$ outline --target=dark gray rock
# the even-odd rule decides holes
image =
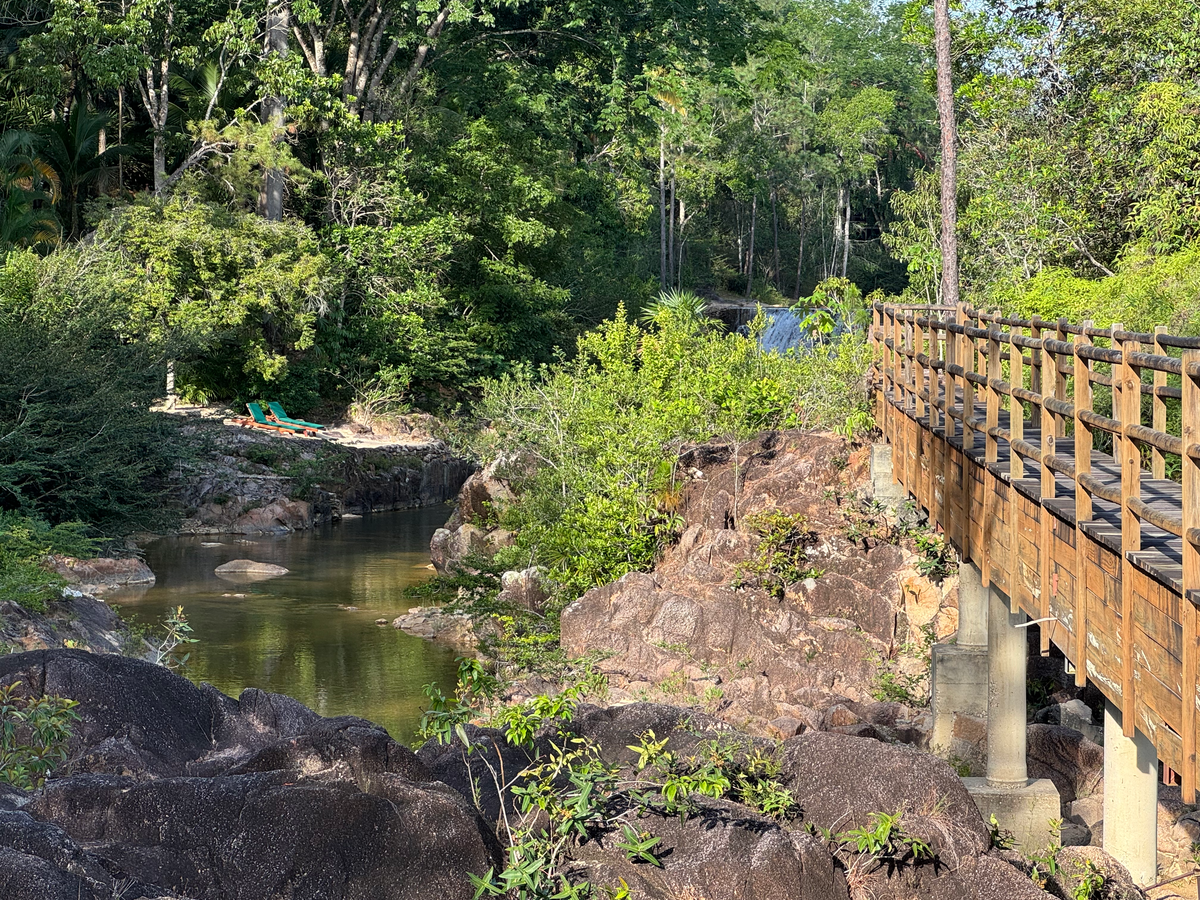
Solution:
[[[78,775],[53,779],[39,792],[0,789],[0,897],[59,899],[182,896],[199,900],[333,900],[474,896],[468,874],[482,874],[499,861],[497,837],[460,793],[436,781],[414,753],[393,741],[384,729],[356,717],[325,719],[290,698],[248,690],[237,701],[206,685],[198,688],[163,668],[136,660],[71,651],[43,651],[0,658],[0,681],[20,681],[28,691],[76,698],[81,719],[70,747]]]
[[[0,683],[22,682],[22,690],[37,695],[59,695],[79,701],[76,710],[80,718],[70,743],[70,752],[81,759],[79,767],[85,771],[106,771],[111,760],[118,771],[131,770],[160,776],[177,773],[191,760],[213,749],[214,710],[200,689],[164,668],[139,660],[113,655],[96,655],[79,650],[46,650],[0,657]]]
[[[522,783],[517,777],[523,770],[533,764],[550,747],[543,739],[533,748],[515,746],[509,743],[504,733],[498,729],[465,725],[464,729],[470,743],[469,750],[456,740],[446,745],[428,741],[419,751],[416,760],[426,766],[432,778],[451,787],[478,808],[485,820],[494,824],[500,820],[500,792],[497,781]],[[511,817],[517,813],[516,798],[509,794],[506,798],[506,810]]]
[[[263,900],[277,897],[292,900],[371,900],[382,897],[472,897],[468,873],[483,873],[495,863],[497,846],[486,844],[477,818],[459,795],[441,784],[417,784],[395,775],[379,776],[376,793],[365,793],[347,782],[288,781],[291,775],[274,773],[206,778],[164,778],[141,782],[114,776],[85,775],[53,781],[27,808],[32,815],[57,825],[92,852],[138,878],[202,900]]]
[[[705,800],[697,813],[682,821],[679,817],[647,816],[634,820],[633,827],[662,839],[654,849],[662,867],[631,862],[616,844],[624,838],[617,830],[581,847],[578,854],[594,884],[617,888],[622,880],[632,889],[632,896],[654,900],[694,897],[706,900],[836,900],[849,897],[846,881],[824,844],[807,833],[785,830],[773,822],[751,814],[734,804]]]
[[[230,768],[225,774],[235,775],[262,772],[287,772],[297,776],[335,775],[360,785],[369,784],[373,776],[396,774],[417,781],[433,781],[430,772],[412,751],[394,741],[383,728],[356,717],[340,717],[332,719],[321,719],[303,734],[282,740],[258,751],[244,761]]]
[[[955,869],[964,859],[987,853],[991,834],[957,774],[943,760],[909,747],[881,743],[875,740],[833,733],[811,732],[784,741],[782,771],[785,786],[791,789],[807,820],[839,832],[870,824],[870,813],[904,811],[903,826],[906,831],[928,842],[945,865]]]
[[[1059,793],[1065,811],[1075,799],[1091,796],[1099,790],[1103,777],[1103,747],[1087,739],[1077,730],[1062,725],[1034,724],[1027,727],[1027,750],[1029,777],[1051,779]]]

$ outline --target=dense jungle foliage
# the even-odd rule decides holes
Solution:
[[[580,337],[623,307],[636,317],[665,289],[823,305],[829,281],[925,299],[939,295],[937,159],[929,8],[920,0],[888,6],[859,0],[704,0],[694,3],[503,0],[275,0],[252,8],[233,2],[12,0],[0,21],[0,441],[0,507],[119,532],[162,514],[156,496],[177,452],[147,409],[165,394],[168,368],[183,399],[234,402],[269,395],[296,413],[472,408],[486,383],[552,391]],[[978,304],[1192,329],[1200,274],[1200,133],[1196,125],[1200,40],[1195,4],[1066,0],[1027,5],[990,0],[953,9],[964,297]],[[700,426],[678,421],[657,438],[669,445]]]
[[[268,4],[16,0],[3,20],[0,96],[0,250],[39,254],[30,308],[54,307],[65,296],[100,300],[112,335],[174,360],[184,398],[226,400],[271,394],[301,413],[325,400],[343,407],[358,398],[451,407],[482,378],[500,375],[516,362],[544,363],[624,302],[635,311],[661,288],[685,284],[771,299],[800,296],[825,277],[848,275],[869,287],[903,288],[904,270],[883,251],[879,237],[892,218],[887,198],[924,165],[933,109],[923,85],[923,50],[904,40],[902,10],[879,11],[864,0],[705,0],[695,3],[355,0],[273,0]]]
[[[1032,5],[995,2],[966,6],[955,12],[955,76],[959,114],[959,233],[964,299],[979,305],[999,305],[1016,312],[1120,322],[1137,329],[1163,323],[1179,334],[1200,331],[1200,53],[1200,10],[1195,3],[1146,0],[1052,0]],[[938,203],[936,179],[922,171],[913,190],[895,194],[892,201],[899,218],[884,240],[893,253],[908,261],[909,293],[926,299],[939,296]]]

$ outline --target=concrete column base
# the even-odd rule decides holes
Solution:
[[[1158,763],[1156,748],[1139,729],[1131,739],[1122,734],[1122,712],[1110,701],[1106,701],[1104,736],[1104,786],[1103,807],[1105,826],[1103,848],[1125,866],[1137,885],[1149,885],[1156,881],[1157,867]]]
[[[986,778],[964,778],[963,782],[987,824],[993,814],[1001,828],[1012,833],[1016,848],[1027,854],[1046,848],[1052,839],[1050,821],[1062,819],[1060,796],[1052,781],[1045,779],[1030,780],[1025,786],[990,786]]]
[[[892,445],[885,443],[874,443],[871,448],[870,464],[873,499],[890,508],[895,508],[907,501],[908,495],[903,486],[893,481],[893,458]]]
[[[931,657],[931,703],[933,715],[933,728],[930,739],[930,746],[935,752],[944,753],[952,747],[954,714],[987,717],[988,675],[987,647],[972,647],[949,644],[933,645]]]

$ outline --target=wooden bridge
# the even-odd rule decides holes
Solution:
[[[1080,686],[1090,680],[1119,711],[1125,736],[1141,732],[1155,747],[1165,780],[1180,783],[1185,803],[1195,803],[1197,783],[1197,604],[1200,600],[1200,338],[1172,336],[1162,327],[1149,334],[1038,318],[1015,319],[959,307],[875,305],[872,337],[877,350],[876,419],[893,451],[893,475],[989,583],[1006,593],[1013,608],[1039,623],[1042,655],[1056,649],[1071,663]]]

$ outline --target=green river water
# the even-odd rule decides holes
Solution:
[[[281,537],[249,536],[172,537],[158,540],[146,547],[146,560],[158,578],[153,588],[108,595],[129,619],[145,624],[157,624],[172,609],[181,604],[199,642],[191,646],[186,673],[194,682],[206,681],[235,698],[243,688],[253,687],[290,695],[325,716],[355,714],[381,724],[399,741],[411,739],[424,707],[423,685],[432,681],[449,690],[456,677],[455,651],[392,629],[391,620],[415,604],[402,596],[403,588],[432,576],[428,547],[433,531],[449,518],[448,506],[427,509],[376,514]],[[288,575],[252,583],[229,582],[213,574],[215,566],[241,558],[278,564],[291,570]],[[377,618],[387,618],[387,627],[375,625]]]

